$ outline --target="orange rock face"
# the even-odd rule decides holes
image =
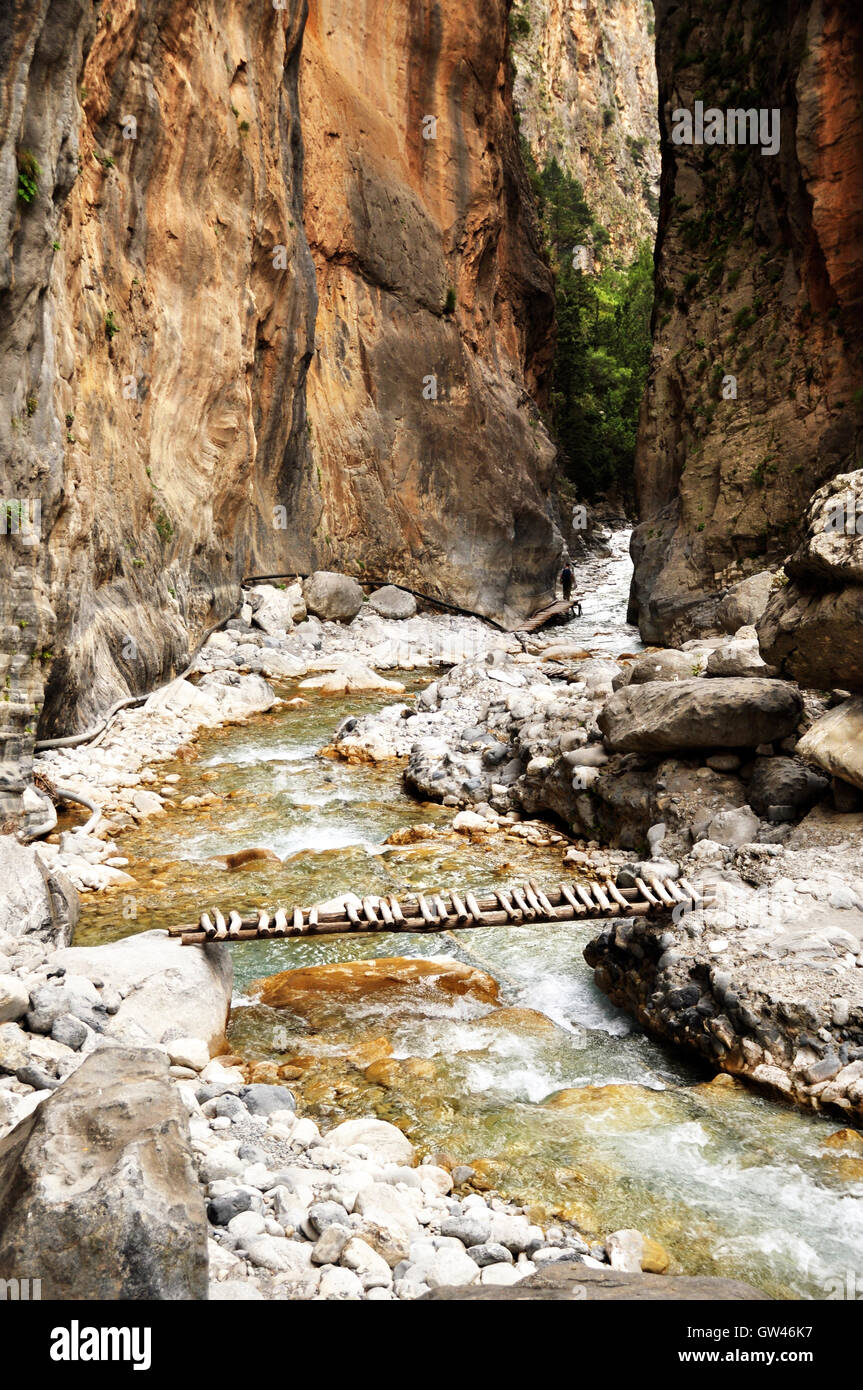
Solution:
[[[13,683],[0,739],[3,788],[19,791],[42,702],[41,736],[79,730],[116,698],[167,680],[207,629],[236,607],[242,575],[363,565],[505,619],[523,615],[555,572],[558,540],[548,501],[553,450],[540,418],[552,350],[553,302],[529,186],[519,158],[506,60],[506,0],[423,8],[328,0],[285,0],[284,7],[244,0],[46,0],[42,6],[14,5],[0,44],[0,291],[5,297],[0,333],[0,449],[6,464],[5,493],[41,503],[41,545],[11,541],[0,553],[2,653]],[[40,172],[30,202],[19,196],[17,164]]]
[[[545,500],[553,452],[529,392],[545,397],[552,312],[548,272],[538,253],[537,232],[517,150],[504,57],[506,5],[500,0],[443,6],[425,18],[417,9],[358,0],[312,0],[303,48],[300,91],[304,145],[305,226],[316,269],[319,303],[308,389],[311,447],[320,476],[321,510],[316,536],[326,535],[340,558],[363,561],[366,573],[432,588],[481,611],[515,621],[553,573],[555,546]]]

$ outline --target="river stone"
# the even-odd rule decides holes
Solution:
[[[282,1110],[295,1111],[296,1107],[294,1096],[288,1087],[272,1084],[254,1083],[240,1088],[239,1097],[243,1105],[251,1114],[267,1116]]]
[[[428,1252],[419,1260],[414,1260],[406,1273],[406,1277],[424,1283],[431,1289],[454,1287],[462,1289],[476,1281],[479,1277],[480,1269],[463,1248],[444,1247]]]
[[[417,610],[416,602],[412,594],[393,585],[387,585],[371,593],[369,600],[369,607],[380,616],[389,619],[401,620],[409,618],[415,615]]]
[[[844,702],[829,711],[813,724],[797,745],[796,752],[798,757],[815,764],[830,775],[863,790],[863,698],[855,698]]]
[[[28,1011],[30,1000],[30,995],[28,990],[16,976],[10,975],[0,975],[0,1024],[7,1022],[16,1022]]]
[[[776,669],[768,665],[761,655],[755,627],[742,629],[734,638],[724,643],[711,652],[708,660],[706,672],[708,677],[773,677],[777,675]]]
[[[28,1036],[17,1023],[9,1022],[0,1025],[0,1072],[15,1073],[30,1060],[30,1048]]]
[[[704,664],[703,657],[697,654],[674,649],[664,649],[641,656],[630,668],[628,684],[636,685],[655,682],[678,682],[682,680],[690,680],[699,675]]]
[[[329,1300],[357,1300],[362,1298],[364,1290],[361,1281],[354,1272],[341,1266],[329,1266],[323,1268],[319,1286],[319,1293],[322,1298]]]
[[[12,836],[0,835],[0,935],[6,934],[13,937],[37,936],[44,941],[60,946],[70,940],[78,918],[79,904],[77,893],[62,873],[44,867],[35,849],[23,846]]]
[[[341,694],[366,691],[381,691],[393,693],[403,693],[406,687],[400,682],[391,680],[377,673],[356,657],[345,657],[340,660],[338,668],[325,674],[307,678],[300,682],[299,689],[316,689],[325,694]]]
[[[275,635],[292,631],[295,621],[303,621],[306,616],[306,607],[299,584],[293,585],[288,589],[280,589],[268,584],[254,587],[250,592],[253,614],[253,623],[267,634]]]
[[[233,1218],[241,1213],[251,1210],[253,1206],[253,1195],[245,1189],[236,1190],[214,1197],[208,1202],[207,1213],[210,1223],[216,1226],[227,1226]]]
[[[86,1024],[80,1019],[71,1014],[63,1014],[54,1020],[51,1030],[51,1039],[76,1051],[80,1049],[86,1041],[90,1031]]]
[[[469,1245],[467,1252],[471,1259],[480,1267],[504,1263],[512,1264],[514,1259],[512,1253],[504,1246],[496,1242],[485,1241],[485,1243]]]
[[[130,1042],[162,1041],[170,1021],[187,1035],[204,1041],[213,1053],[224,1047],[224,1036],[230,1005],[233,975],[232,959],[229,947],[217,943],[186,947],[163,930],[151,930],[106,945],[67,948],[56,953],[55,963],[72,973],[103,982],[124,996],[117,1013],[105,1021],[104,1032]]]
[[[393,1124],[371,1117],[344,1121],[326,1134],[327,1147],[352,1151],[361,1148],[367,1150],[373,1161],[380,1164],[391,1163],[412,1166],[415,1162],[415,1151],[409,1139]]]
[[[511,1287],[482,1285],[470,1288],[437,1286],[422,1296],[423,1301],[483,1300],[512,1299],[523,1301],[735,1301],[765,1300],[766,1295],[742,1281],[704,1276],[660,1275],[591,1268],[585,1265],[555,1262],[529,1275]]]
[[[303,594],[308,612],[324,620],[350,622],[361,609],[363,601],[362,589],[355,579],[335,572],[317,571],[303,583]]]
[[[803,702],[795,688],[773,679],[737,678],[706,680],[699,678],[677,682],[656,682],[623,688],[609,699],[598,716],[598,723],[610,747],[616,751],[652,753],[674,751],[685,748],[752,747],[784,737],[793,732],[801,717]]]
[[[345,1225],[332,1224],[327,1226],[314,1245],[312,1252],[312,1262],[317,1265],[337,1264],[345,1246],[351,1239],[353,1232]]]
[[[719,812],[709,823],[706,838],[710,842],[736,849],[755,840],[760,828],[760,820],[748,807],[740,807]]]
[[[642,1259],[645,1244],[643,1234],[635,1229],[623,1229],[610,1234],[605,1243],[606,1249],[612,1269],[630,1272],[640,1272],[642,1267]]]
[[[341,1264],[354,1271],[359,1278],[365,1290],[376,1288],[386,1288],[392,1286],[392,1275],[390,1267],[384,1258],[367,1244],[360,1236],[353,1236],[345,1245],[341,1254]]]
[[[765,570],[741,580],[730,588],[718,606],[716,613],[716,619],[719,625],[725,632],[735,633],[742,627],[756,624],[762,615],[769,600],[773,578],[772,572]]]
[[[456,1238],[466,1246],[480,1246],[488,1241],[491,1229],[491,1218],[490,1214],[483,1215],[480,1212],[449,1217],[441,1223],[441,1235]]]
[[[0,1143],[0,1278],[40,1278],[44,1298],[59,1300],[130,1301],[207,1299],[207,1225],[200,1190],[191,1165],[187,1117],[164,1056],[156,1051],[115,1046],[94,1052],[69,1079]]]

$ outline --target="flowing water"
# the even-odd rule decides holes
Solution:
[[[826,1298],[863,1281],[863,1143],[854,1135],[837,1147],[824,1144],[841,1123],[794,1110],[711,1073],[647,1038],[596,989],[581,950],[593,931],[590,926],[491,928],[447,936],[352,936],[234,945],[236,989],[230,1037],[234,1051],[275,1069],[294,1087],[301,1107],[325,1125],[372,1110],[400,1125],[423,1151],[444,1151],[455,1161],[473,1163],[480,1184],[535,1207],[537,1216],[573,1218],[590,1235],[634,1225],[666,1247],[675,1269],[742,1276],[772,1296]],[[214,803],[146,821],[120,840],[140,889],[133,895],[103,896],[86,901],[77,941],[107,941],[134,931],[196,919],[204,904],[249,909],[262,903],[318,901],[349,889],[372,893],[469,886],[479,890],[533,876],[545,884],[560,879],[561,846],[533,847],[507,834],[478,845],[448,832],[452,811],[412,801],[402,791],[400,766],[353,766],[316,756],[344,715],[379,708],[393,697],[310,697],[307,707],[282,707],[243,726],[205,733],[198,741],[199,760],[164,767],[179,774],[176,797],[211,792]],[[505,1007],[445,993],[427,983],[351,1001],[323,993],[305,1013],[267,1008],[245,992],[253,979],[304,966],[374,957],[445,955],[479,966],[499,982]],[[637,651],[638,634],[623,622],[629,568],[622,534],[610,560],[582,568],[583,616],[556,633],[599,652]],[[228,874],[215,856],[254,845],[272,849],[280,858]],[[391,833],[419,823],[428,829],[415,843],[387,845]],[[429,672],[410,675],[406,700],[429,679]]]

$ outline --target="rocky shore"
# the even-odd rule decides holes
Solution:
[[[636,1231],[617,1232],[591,1244],[566,1222],[544,1227],[526,1210],[470,1188],[470,1174],[439,1154],[419,1154],[400,1129],[375,1118],[345,1121],[325,1132],[297,1110],[288,1086],[257,1083],[224,1041],[231,998],[231,953],[221,946],[182,948],[162,932],[146,932],[103,947],[71,947],[77,892],[124,887],[126,863],[116,844],[126,826],[175,806],[174,784],[159,775],[159,763],[192,746],[196,731],[274,707],[283,682],[344,693],[366,689],[401,695],[400,671],[433,668],[440,673],[416,696],[342,723],[324,754],[359,762],[401,761],[406,787],[418,798],[452,807],[454,829],[476,840],[522,834],[561,844],[562,873],[633,885],[637,876],[685,876],[707,899],[700,911],[611,925],[585,951],[601,988],[650,1030],[731,1073],[807,1106],[863,1120],[863,853],[856,764],[844,738],[860,702],[846,692],[802,690],[762,662],[753,625],[770,594],[765,584],[728,596],[730,633],[668,649],[612,657],[550,632],[532,638],[502,634],[476,619],[416,614],[410,595],[385,592],[366,604],[353,580],[327,575],[317,589],[258,587],[239,616],[207,641],[193,673],[118,716],[97,742],[41,753],[39,773],[92,799],[102,812],[90,835],[66,831],[30,848],[2,839],[3,878],[17,886],[0,914],[0,1210],[0,1274],[26,1260],[21,1202],[48,1224],[92,1221],[92,1296],[75,1272],[75,1297],[410,1299],[538,1280],[556,1263],[647,1279],[667,1267],[663,1251]],[[143,1096],[144,1130],[112,1116],[112,1162],[79,1174],[86,1199],[51,1196],[59,1150],[50,1135],[72,1130],[131,1078]],[[121,1231],[129,1163],[141,1176],[153,1283],[129,1284],[104,1238],[105,1213],[116,1207]],[[179,1184],[185,1234],[173,1263],[165,1254],[166,1205]],[[62,1298],[74,1275],[60,1267],[51,1275]],[[621,1284],[600,1282],[590,1297],[619,1297]],[[68,1172],[84,1161],[75,1151],[61,1159]],[[717,1286],[714,1297],[745,1296]]]
[[[589,1296],[640,1296],[638,1280],[668,1267],[664,1250],[632,1229],[589,1243],[568,1222],[543,1228],[527,1210],[469,1189],[473,1171],[440,1155],[420,1155],[398,1127],[372,1117],[346,1121],[325,1131],[298,1112],[287,1086],[249,1083],[240,1059],[224,1051],[232,985],[231,952],[221,945],[187,948],[156,930],[100,947],[66,946],[76,898],[68,885],[60,912],[31,850],[5,839],[3,869],[12,876],[34,871],[42,887],[28,920],[4,903],[0,932],[0,1277],[40,1278],[44,1297],[63,1299],[218,1299],[414,1300],[441,1291],[513,1286],[556,1263],[616,1271],[627,1278]],[[744,1286],[729,1281],[674,1279],[669,1297],[736,1297]],[[91,1136],[100,1134],[94,1158]]]

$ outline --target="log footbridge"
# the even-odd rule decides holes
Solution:
[[[212,941],[242,941],[361,932],[441,932],[478,927],[571,922],[579,919],[622,918],[650,914],[666,914],[679,906],[689,911],[702,906],[703,898],[686,879],[637,878],[635,887],[619,889],[612,881],[563,882],[545,892],[532,879],[522,886],[497,890],[478,899],[472,892],[418,893],[400,899],[392,895],[359,899],[360,906],[349,899],[342,908],[278,908],[272,913],[264,909],[246,917],[231,909],[227,917],[218,909],[202,913],[198,923],[170,928],[171,936],[179,936],[184,946]]]

